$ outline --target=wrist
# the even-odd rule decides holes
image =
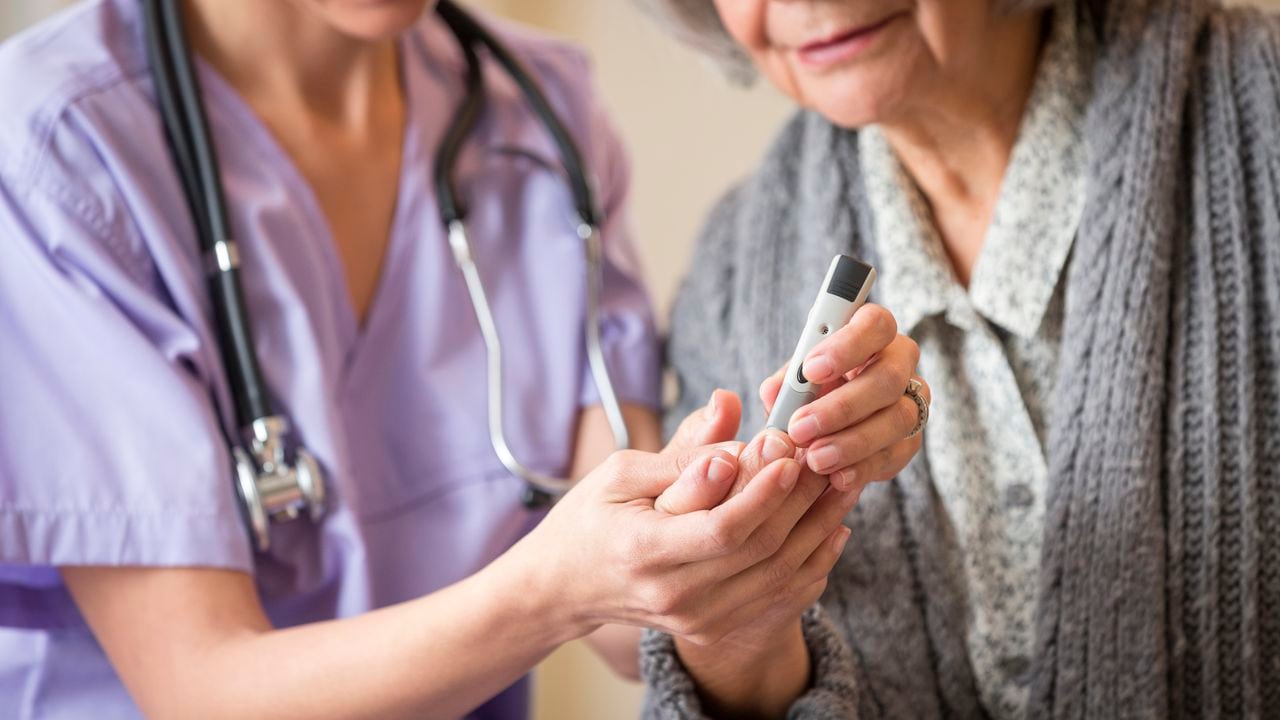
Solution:
[[[547,632],[546,641],[555,647],[586,636],[595,631],[601,624],[592,621],[584,609],[573,584],[558,575],[561,565],[553,560],[551,555],[541,552],[534,541],[535,532],[520,541],[486,568],[503,579],[501,591],[510,604],[510,612],[526,620],[534,620]]]
[[[698,694],[712,716],[741,717],[783,717],[791,703],[809,688],[811,676],[811,662],[799,618],[766,634],[735,633],[712,645],[701,646],[676,638],[676,651],[690,676],[697,686]]]

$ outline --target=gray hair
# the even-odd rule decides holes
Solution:
[[[755,79],[755,69],[750,59],[726,31],[712,0],[636,0],[640,6],[683,42],[705,53],[722,66],[731,79],[742,84],[748,84]],[[1011,13],[1039,9],[1053,5],[1056,0],[996,0],[1002,11]],[[1109,0],[1083,0],[1081,4],[1093,26],[1099,28]]]

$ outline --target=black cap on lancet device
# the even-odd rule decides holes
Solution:
[[[848,255],[840,255],[835,270],[826,291],[851,302],[856,300],[863,286],[873,271],[871,266],[858,261]]]

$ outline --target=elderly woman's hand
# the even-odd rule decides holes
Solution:
[[[789,425],[789,434],[797,446],[807,449],[804,460],[814,472],[830,476],[833,485],[843,490],[896,476],[920,449],[921,439],[917,429],[920,409],[905,391],[913,377],[920,353],[915,341],[899,333],[896,320],[887,309],[870,303],[859,309],[849,323],[821,342],[807,355],[803,367],[807,380],[822,385],[821,397],[795,413]],[[760,393],[768,411],[776,399],[786,370],[785,366],[761,385]],[[922,382],[921,396],[930,401],[929,387]]]
[[[676,650],[695,683],[708,714],[728,717],[779,716],[809,686],[810,662],[799,620],[801,613],[818,599],[826,587],[827,576],[838,559],[850,534],[840,523],[860,494],[855,490],[842,491],[831,487],[827,479],[805,468],[798,476],[792,512],[799,514],[799,522],[781,512],[772,528],[762,527],[754,541],[773,544],[769,536],[793,526],[788,541],[799,549],[769,582],[762,595],[725,617],[726,634],[709,637],[676,636]],[[778,459],[792,457],[797,449],[785,433],[766,429],[739,451],[736,483],[718,486],[681,478],[656,499],[655,508],[673,514],[705,511],[733,497],[764,477],[762,472]],[[731,393],[716,391],[710,413],[692,415],[678,433],[702,445],[735,436],[740,415],[739,399]],[[688,432],[699,425],[702,432]]]

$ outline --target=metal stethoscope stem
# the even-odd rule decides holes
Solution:
[[[518,85],[531,110],[536,114],[557,146],[579,220],[575,231],[583,243],[586,262],[586,303],[585,336],[589,368],[600,395],[617,447],[629,447],[629,438],[623,415],[606,363],[601,340],[600,300],[604,261],[599,230],[599,213],[579,150],[529,72],[489,31],[460,9],[452,0],[439,0],[436,10],[458,40],[467,65],[466,81],[467,91],[438,149],[434,171],[437,200],[455,260],[464,277],[486,348],[487,410],[491,444],[504,467],[529,485],[524,502],[531,507],[565,493],[574,482],[535,471],[520,462],[505,438],[502,343],[475,259],[475,253],[465,225],[467,211],[456,190],[452,174],[464,141],[479,120],[484,104],[483,79],[477,48],[485,49]]]
[[[454,220],[448,226],[448,237],[455,261],[462,273],[481,331],[486,350],[487,412],[491,443],[502,464],[513,474],[527,482],[532,489],[551,497],[561,495],[572,487],[574,481],[552,476],[530,469],[518,460],[505,438],[502,343],[483,283],[475,263],[472,247],[463,220]],[[607,366],[601,341],[599,309],[603,269],[603,260],[598,229],[583,222],[576,230],[584,245],[587,259],[586,340],[589,368],[598,390],[616,443],[620,447],[627,447],[630,441],[624,418]],[[534,504],[540,498],[526,497],[526,504]]]

